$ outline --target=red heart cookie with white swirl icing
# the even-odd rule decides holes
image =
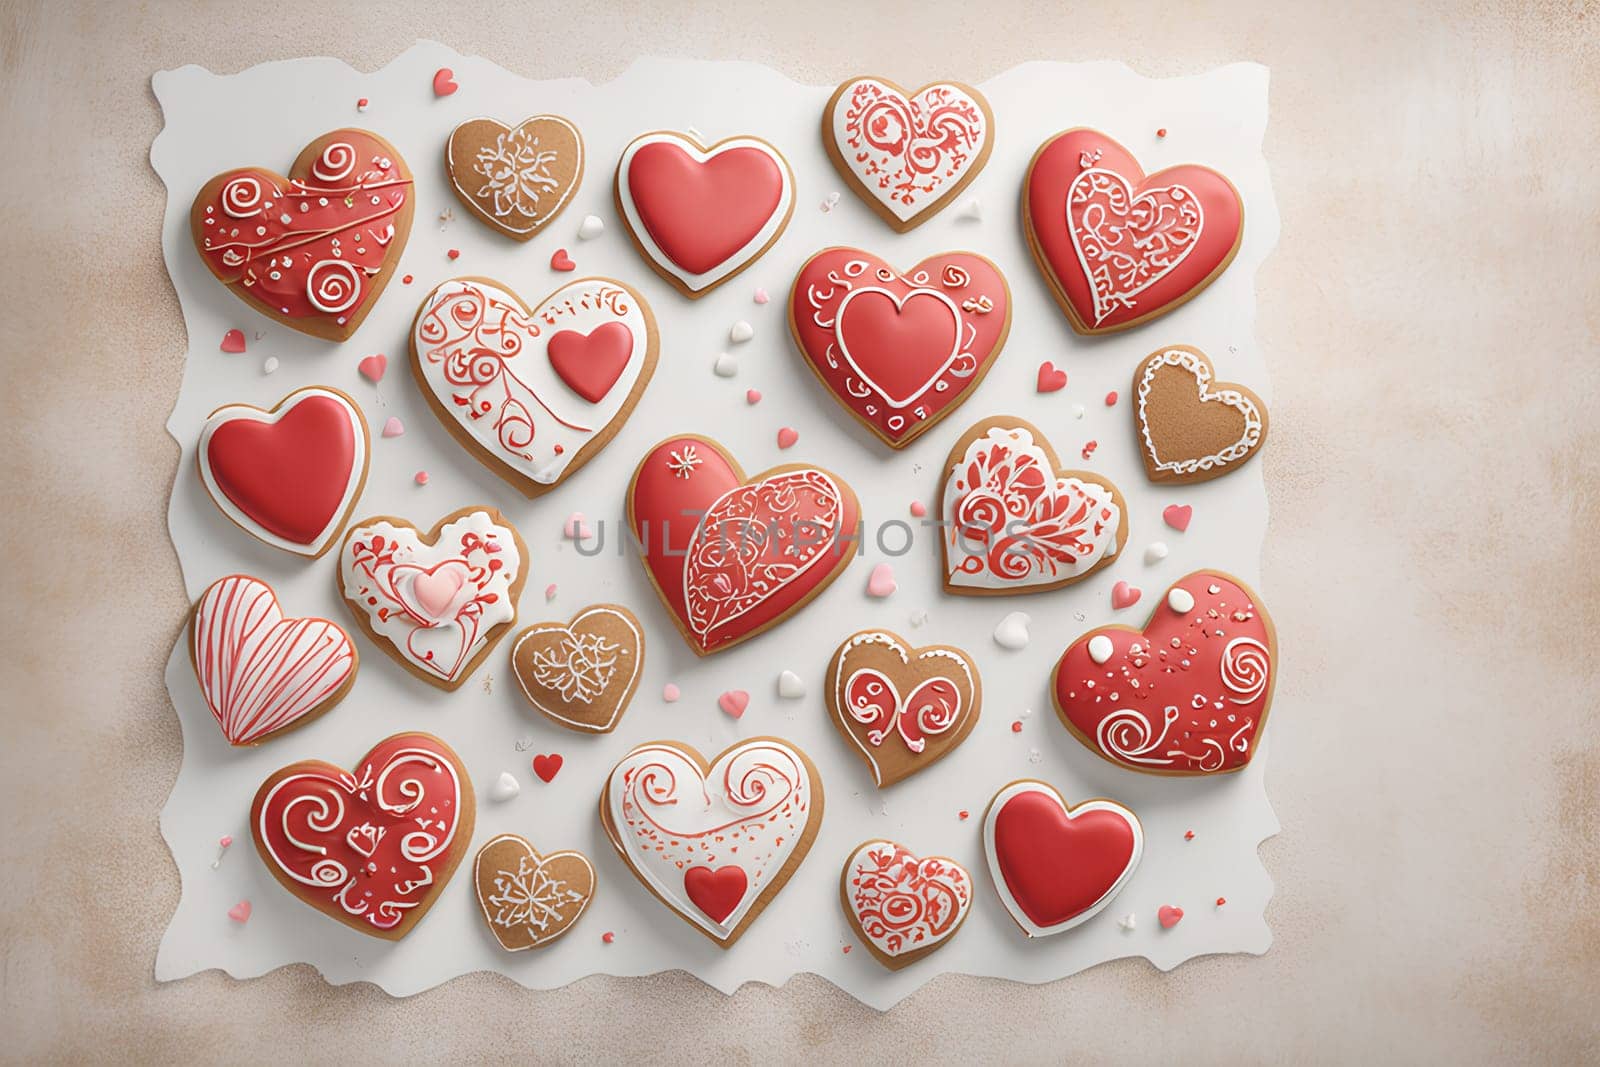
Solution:
[[[1075,330],[1086,335],[1127,329],[1176,308],[1210,284],[1231,262],[1242,240],[1243,206],[1237,190],[1221,173],[1197,164],[1182,164],[1147,175],[1122,145],[1096,130],[1080,128],[1062,132],[1044,143],[1031,161],[1024,188],[1024,227],[1034,257]]]
[[[1119,766],[1150,773],[1191,776],[1238,771],[1252,759],[1270,707],[1276,672],[1276,636],[1272,621],[1254,593],[1238,579],[1217,571],[1200,570],[1173,583],[1142,631],[1122,626],[1104,626],[1079,637],[1062,655],[1053,676],[1054,699],[1060,720],[1088,748]]]
[[[902,448],[956,409],[982,380],[1005,343],[1011,320],[1011,298],[1005,279],[992,261],[970,252],[947,252],[931,256],[902,274],[876,256],[858,249],[837,246],[817,253],[800,270],[790,293],[790,329],[813,373],[854,416],[891,447]]]
[[[300,555],[318,557],[332,544],[361,494],[368,468],[369,433],[364,417],[351,397],[335,389],[317,386],[294,391],[268,411],[244,404],[229,405],[210,413],[202,429],[197,446],[197,464],[202,483],[220,510],[238,526],[269,545]]]
[[[1143,834],[1139,818],[1130,810],[1110,800],[1094,799],[1069,807],[1056,789],[1038,780],[1020,780],[1003,787],[992,800],[985,817],[984,842],[989,869],[1001,901],[1021,929],[1030,937],[1051,936],[1084,923],[1108,905],[1131,877],[1142,858]]]
[[[747,479],[729,453],[709,438],[688,434],[667,439],[651,449],[636,469],[627,493],[628,518],[653,585],[691,648],[699,655],[724,650],[769,629],[822,592],[854,558],[853,543],[859,523],[859,504],[848,484],[827,470],[803,464],[784,465]]]
[[[980,421],[958,440],[947,457],[942,492],[944,584],[948,592],[966,595],[1000,595],[1037,592],[1076,583],[1110,564],[1127,539],[1127,506],[1118,488],[1105,477],[1088,471],[1058,470],[1055,453],[1042,433],[1030,423],[1012,416],[998,416]]]
[[[377,134],[357,129],[339,129],[316,138],[301,153],[285,178],[260,166],[230,170],[212,179],[198,192],[191,210],[192,239],[208,269],[236,295],[261,312],[303,333],[338,342],[354,333],[388,283],[408,237],[415,208],[411,175],[396,149]]]
[[[826,675],[825,699],[835,726],[868,765],[879,788],[886,787],[924,769],[950,753],[965,740],[978,721],[981,709],[981,680],[976,666],[962,649],[942,645],[913,648],[897,635],[885,630],[863,630],[846,639],[835,652]]]
[[[643,134],[630,143],[619,160],[614,181],[616,207],[636,245],[654,270],[690,298],[701,296],[746,268],[775,242],[785,228],[793,211],[794,180],[785,158],[772,145],[757,137],[732,137],[705,149],[695,139],[665,130]]]
[[[822,127],[823,144],[836,168],[852,187],[895,231],[907,232],[946,206],[983,170],[993,146],[994,116],[981,92],[957,81],[929,84],[910,94],[888,80],[862,76],[839,85],[824,111]]]
[[[864,841],[845,862],[841,875],[840,892],[845,914],[855,932],[878,961],[892,970],[900,969],[942,947],[956,934],[971,909],[973,889],[970,873],[956,861],[940,856],[919,858],[903,846],[885,839]]]
[[[286,766],[269,777],[257,791],[250,813],[251,832],[260,858],[280,884],[311,907],[363,933],[395,941],[409,932],[433,904],[468,849],[475,820],[475,799],[470,779],[458,756],[441,740],[423,732],[395,734],[372,748],[352,773],[320,760],[305,760]]]
[[[460,277],[443,282],[424,298],[414,319],[410,340],[413,374],[438,419],[471,454],[531,499],[559,486],[605,447],[621,427],[646,388],[656,366],[658,346],[656,323],[647,302],[629,286],[608,278],[585,278],[564,285],[531,309],[513,291],[486,277]]]
[[[649,742],[633,749],[614,767],[601,792],[600,807],[603,826],[622,859],[648,890],[721,948],[733,945],[782,887],[808,853],[823,817],[823,786],[809,757],[786,741],[758,736],[730,747],[708,764],[693,747],[670,741]]]
[[[334,706],[347,694],[355,678],[359,657],[345,630],[325,618],[285,618],[272,587],[256,578],[235,574],[215,581],[194,605],[190,622],[190,656],[207,705],[231,745],[256,745],[307,722]]]

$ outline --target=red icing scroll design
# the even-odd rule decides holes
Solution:
[[[833,478],[817,469],[791,471],[732,489],[712,504],[690,543],[683,573],[683,588],[689,628],[705,645],[715,631],[733,622],[805,576],[815,565],[833,555],[836,540],[843,531],[843,496]]]
[[[410,195],[411,181],[387,146],[358,130],[345,130],[323,149],[304,176],[284,180],[269,171],[248,167],[228,174],[213,198],[202,206],[200,249],[214,273],[230,284],[240,284],[252,297],[287,318],[324,317],[344,326],[369,298],[397,235],[402,245],[406,235],[396,231],[396,218]]]
[[[963,711],[959,690],[949,679],[929,678],[918,685],[903,700],[891,679],[874,669],[860,669],[847,680],[844,688],[847,712],[853,720],[867,727],[867,742],[875,747],[880,746],[891,733],[897,733],[910,752],[920,753],[925,749],[927,737],[948,732],[960,718]]]
[[[454,866],[449,857],[462,813],[462,774],[452,753],[426,734],[400,734],[379,744],[353,774],[319,763],[299,764],[257,798],[253,829],[265,859],[296,884],[296,893],[323,910],[341,912],[379,931],[390,931],[404,920],[408,912],[430,901]]]
[[[851,859],[846,878],[846,900],[863,933],[879,950],[891,956],[933,947],[955,933],[972,901],[972,881],[966,869],[943,857],[919,858],[899,844],[883,841],[864,845]]]
[[[196,675],[206,702],[227,740],[234,745],[248,745],[287,727],[320,708],[344,687],[355,669],[356,657],[348,635],[334,623],[320,618],[285,618],[271,588],[255,578],[233,574],[209,586],[196,608],[192,626],[192,649]]]
[[[969,169],[987,139],[987,119],[976,101],[955,85],[931,84],[911,98],[873,79],[862,79],[848,91],[836,130],[839,146],[853,174],[901,219],[909,218],[937,199]]]
[[[800,271],[791,298],[791,318],[799,345],[819,378],[855,416],[891,445],[902,446],[955,408],[1000,352],[1009,326],[1009,292],[998,270],[984,258],[966,253],[941,253],[902,273],[870,254],[856,249],[831,248],[814,255]]]
[[[1173,584],[1141,633],[1118,627],[1093,630],[1070,645],[1057,665],[1054,681],[1056,702],[1065,722],[1081,741],[1110,761],[1138,770],[1190,775],[1237,771],[1250,761],[1270,706],[1274,680],[1275,638],[1269,619],[1249,590],[1227,576],[1201,570]]]

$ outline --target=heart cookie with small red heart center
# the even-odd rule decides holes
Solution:
[[[414,208],[412,177],[399,153],[385,139],[362,129],[339,129],[318,137],[304,149],[285,177],[255,166],[229,171],[210,180],[197,195],[190,214],[193,241],[208,269],[238,297],[263,313],[299,331],[338,342],[355,333],[392,276],[410,230]]]
[[[939,856],[919,858],[901,845],[881,839],[868,841],[859,846],[845,863],[841,876],[841,898],[849,923],[876,959],[889,969],[898,970],[943,946],[955,935],[970,911],[973,890],[970,873],[954,860]]]
[[[1004,345],[1011,321],[1010,291],[998,268],[984,257],[964,252],[939,253],[901,274],[870,253],[842,246],[818,252],[800,269],[790,295],[790,329],[811,371],[845,408],[891,447],[902,448],[956,409],[979,384]]]
[[[1243,208],[1237,189],[1220,173],[1194,163],[1170,167],[1147,176],[1130,152],[1098,130],[1071,129],[1046,141],[1033,158],[1024,185],[1024,227],[1034,257],[1075,330],[1086,335],[1126,329],[1178,307],[1213,281],[1230,264],[1242,240]]]
[[[700,655],[727,649],[774,626],[825,589],[853,559],[852,543],[860,520],[856,495],[842,479],[821,468],[798,464],[776,468],[747,479],[733,458],[713,440],[695,435],[682,435],[657,444],[638,466],[628,489],[628,517],[651,581],[691,648]]]
[[[1173,583],[1142,631],[1122,626],[1104,626],[1081,636],[1062,654],[1053,676],[1054,699],[1061,721],[1082,743],[1107,760],[1133,770],[1172,775],[1199,775],[1237,771],[1253,758],[1270,706],[1276,675],[1276,639],[1273,624],[1256,596],[1241,581],[1221,572],[1201,570]]]
[[[502,834],[488,841],[478,852],[474,864],[474,882],[481,913],[492,934],[506,950],[514,952],[539,947],[558,939],[578,921],[592,898],[597,878],[591,864],[582,853],[569,850],[540,855],[527,840],[515,834]]]
[[[261,859],[280,884],[313,908],[364,933],[396,941],[410,931],[433,904],[466,852],[475,822],[475,801],[470,779],[458,756],[439,739],[424,733],[401,733],[382,741],[350,772],[318,760],[299,761],[272,774],[257,791],[250,813],[251,833]]]

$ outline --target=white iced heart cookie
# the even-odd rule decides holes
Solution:
[[[516,606],[527,572],[527,549],[516,530],[494,508],[468,507],[445,517],[426,535],[401,519],[380,516],[362,521],[350,530],[340,551],[338,581],[345,602],[366,634],[415,676],[446,690],[458,688],[516,622]]]

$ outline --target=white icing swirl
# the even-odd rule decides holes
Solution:
[[[1249,704],[1260,698],[1264,692],[1268,682],[1270,667],[1270,657],[1267,649],[1253,638],[1241,637],[1232,640],[1224,649],[1220,664],[1220,673],[1223,684],[1235,695],[1227,699],[1237,704]]]
[[[245,175],[233,179],[226,184],[220,198],[224,210],[230,217],[243,219],[258,215],[262,209],[263,191],[260,181],[255,176]]]
[[[334,314],[348,310],[355,305],[361,294],[360,274],[357,268],[349,262],[341,259],[324,259],[313,265],[307,276],[306,287],[308,300],[320,311]]]

